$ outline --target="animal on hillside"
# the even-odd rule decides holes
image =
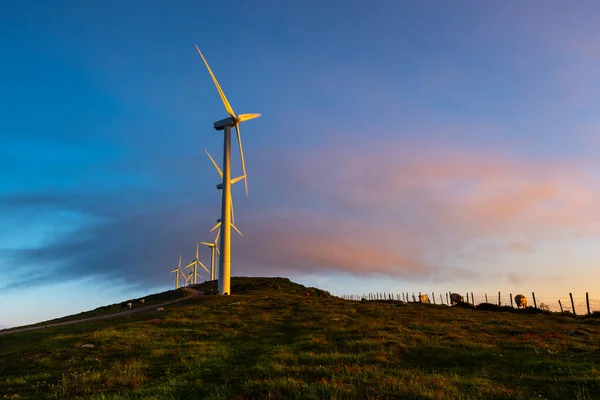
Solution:
[[[461,295],[457,293],[451,293],[450,297],[451,303],[451,305],[461,304],[464,303],[464,297]]]
[[[131,309],[133,304],[130,302],[128,304],[127,302],[127,306],[130,310]]]
[[[428,304],[429,303],[428,296],[425,294],[420,294],[419,297],[419,302],[424,304]]]
[[[522,308],[520,307],[527,308],[527,300],[525,296],[521,294],[517,294],[514,299],[517,306],[517,308]]]
[[[145,299],[141,299],[140,302],[142,304],[146,303],[145,302]]]
[[[305,296],[307,296],[307,297],[312,295],[308,292],[305,292]]]

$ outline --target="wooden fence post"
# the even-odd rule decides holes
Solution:
[[[486,292],[485,294],[485,300],[487,304],[488,302],[488,297]]]
[[[573,315],[576,315],[576,311],[575,310],[573,298],[572,293],[569,293],[570,298],[573,312]]]
[[[537,309],[537,304],[535,294],[536,293],[532,292],[532,296],[534,304],[534,308]]]
[[[443,302],[443,298],[441,292],[440,295],[440,300],[441,304],[445,304]]]
[[[499,290],[498,295],[498,306],[501,306],[501,294]]]
[[[513,300],[512,293],[508,294],[510,295],[510,298],[511,308],[515,308],[513,306]]]
[[[475,306],[475,304],[473,292],[471,292],[471,298],[473,306]]]
[[[435,295],[433,291],[432,293],[432,297],[434,305],[436,304]]]
[[[587,314],[588,316],[591,315],[589,301],[589,295],[587,291],[586,294],[586,300],[587,310]]]
[[[466,293],[467,303],[469,303],[469,293],[468,292]]]
[[[450,294],[446,293],[446,302],[449,306],[450,304],[449,299],[449,295]]]
[[[559,298],[558,302],[561,310],[561,313],[564,313],[562,304]]]

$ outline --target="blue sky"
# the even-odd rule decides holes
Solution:
[[[206,148],[220,161],[221,137],[211,124],[227,114],[193,45],[199,44],[237,113],[261,112],[263,117],[245,124],[242,129],[251,196],[235,186],[236,222],[246,237],[234,239],[233,275],[287,276],[301,283],[320,286],[335,293],[382,291],[536,292],[551,299],[569,294],[600,298],[598,277],[600,218],[598,164],[600,30],[595,20],[600,7],[594,2],[579,2],[577,8],[558,2],[329,1],[281,2],[272,1],[188,2],[129,1],[100,3],[23,1],[5,5],[0,20],[0,43],[4,54],[0,69],[0,284],[0,303],[22,303],[23,307],[0,310],[0,325],[18,325],[57,317],[173,286],[171,270],[181,253],[192,259],[196,240],[206,240],[219,212],[218,176],[202,151]]]

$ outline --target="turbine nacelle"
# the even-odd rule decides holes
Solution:
[[[229,127],[235,126],[236,121],[233,117],[229,117],[218,121],[214,123],[214,128],[217,130],[222,130],[226,127],[231,126]]]

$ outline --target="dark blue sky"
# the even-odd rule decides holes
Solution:
[[[247,236],[234,239],[233,275],[279,275],[344,294],[360,284],[364,291],[424,290],[469,286],[484,290],[531,290],[561,295],[565,263],[575,269],[568,290],[593,291],[588,282],[598,278],[593,266],[599,255],[598,155],[600,30],[596,20],[600,7],[594,2],[578,2],[578,8],[558,2],[329,1],[129,2],[21,1],[3,5],[0,21],[0,111],[0,300],[31,299],[24,312],[1,311],[0,323],[14,325],[64,315],[173,285],[169,273],[181,253],[191,259],[196,240],[206,240],[219,212],[218,176],[202,151],[206,148],[220,161],[221,137],[211,124],[227,114],[193,45],[199,44],[237,113],[261,112],[264,116],[242,127],[251,196],[244,198],[242,186],[234,188],[236,223]]]

